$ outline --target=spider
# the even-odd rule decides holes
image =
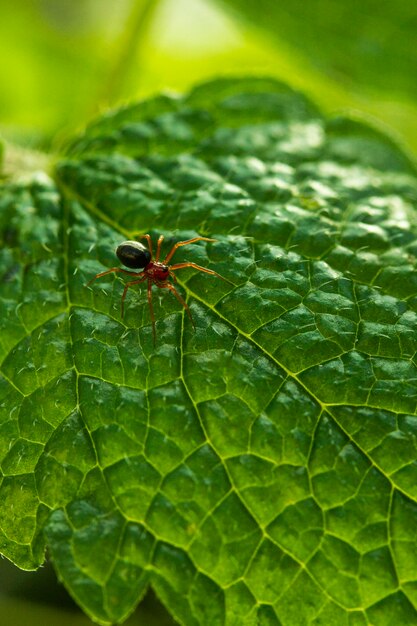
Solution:
[[[121,317],[124,317],[124,303],[129,287],[147,280],[147,294],[151,318],[154,344],[156,340],[155,318],[152,301],[152,286],[154,283],[157,287],[170,290],[186,311],[195,329],[195,325],[189,307],[173,285],[168,280],[171,276],[176,283],[175,271],[181,269],[190,267],[225,280],[221,275],[214,271],[200,266],[192,262],[186,262],[167,265],[178,248],[199,241],[215,242],[215,238],[197,237],[184,241],[176,242],[163,261],[159,260],[161,248],[164,236],[160,235],[158,239],[155,259],[153,260],[152,240],[149,234],[145,234],[138,238],[147,240],[148,250],[143,244],[136,241],[124,241],[116,248],[116,254],[120,261],[128,268],[142,270],[141,272],[134,272],[115,267],[97,274],[87,283],[87,287],[97,279],[108,274],[120,272],[134,277],[134,280],[128,281],[125,285],[121,300]]]

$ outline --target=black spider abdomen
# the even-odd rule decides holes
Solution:
[[[146,267],[151,260],[151,255],[148,249],[141,243],[134,241],[124,241],[116,248],[116,254],[122,264],[131,269],[142,269]]]

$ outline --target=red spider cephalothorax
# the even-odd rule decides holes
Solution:
[[[128,281],[125,285],[121,301],[121,312],[122,318],[124,313],[124,301],[129,287],[148,280],[147,292],[152,324],[154,343],[156,339],[155,322],[152,300],[152,286],[154,283],[157,287],[170,290],[185,309],[193,325],[194,323],[188,306],[169,279],[171,277],[176,280],[174,272],[179,269],[190,267],[209,274],[214,275],[224,280],[224,278],[214,271],[200,266],[192,262],[185,262],[172,265],[167,265],[178,247],[201,241],[214,242],[214,239],[203,237],[196,237],[189,240],[178,242],[173,246],[163,261],[159,261],[161,246],[164,236],[160,235],[158,239],[155,259],[153,260],[152,240],[148,233],[139,238],[146,238],[148,245],[148,250],[143,244],[136,241],[124,241],[116,248],[116,253],[120,261],[127,267],[134,269],[141,269],[141,272],[132,272],[121,268],[115,267],[98,274],[89,281],[88,286],[96,279],[111,273],[120,272],[135,277],[135,279]]]

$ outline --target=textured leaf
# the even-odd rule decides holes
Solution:
[[[416,231],[417,180],[409,163],[389,141],[371,129],[340,119],[328,124],[307,100],[272,80],[212,81],[183,98],[162,97],[103,116],[75,141],[57,168],[57,185],[41,175],[26,183],[4,186],[0,198],[1,336],[0,422],[1,472],[0,544],[2,553],[23,568],[37,568],[48,544],[59,576],[84,610],[101,623],[120,622],[134,607],[150,584],[180,624],[192,625],[383,625],[417,623],[417,504]],[[129,290],[124,320],[119,312],[124,280],[111,274],[86,287],[89,278],[115,264],[114,248],[123,240],[146,232],[165,235],[164,248],[197,234],[218,240],[178,249],[175,260],[191,260],[221,273],[231,284],[187,268],[178,274],[178,287],[189,302],[197,330],[172,295],[154,287],[157,342],[154,347],[145,289]]]

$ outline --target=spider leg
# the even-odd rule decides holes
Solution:
[[[146,274],[138,280],[126,282],[121,300],[121,316],[123,319],[124,315],[124,303],[126,296],[128,290],[130,286],[143,282],[146,278]]]
[[[123,269],[121,268],[117,268],[115,267],[100,273],[94,276],[86,285],[87,286],[88,286],[97,279],[108,274],[113,273],[120,272],[133,276],[137,276],[140,274],[136,272],[131,272]]]
[[[180,303],[185,309],[187,313],[194,328],[195,330],[195,324],[191,314],[191,312],[188,306],[177,290],[171,283],[167,282],[163,283],[157,283],[157,286],[161,288],[165,288],[169,289]]]
[[[157,242],[157,248],[155,261],[157,262],[159,261],[161,245],[164,239],[164,235],[160,235]]]
[[[153,282],[152,279],[148,278],[148,286],[147,291],[148,301],[150,312],[152,323],[153,341],[155,347],[156,341],[156,336],[155,319],[153,306],[152,299],[152,286]]]
[[[181,263],[170,266],[170,271],[174,270],[183,269],[181,268],[191,267],[198,270],[218,277],[227,282],[230,282],[222,276],[216,272],[207,268],[202,267],[192,262],[184,262],[186,263]]]
[[[149,234],[146,234],[139,236],[138,239],[143,239],[144,237],[147,241],[149,251],[151,255],[151,259],[153,257],[153,253],[152,242],[151,238]]]
[[[193,243],[197,241],[204,241],[213,242],[217,240],[209,238],[203,237],[196,237],[189,240],[178,242],[173,246],[171,250],[165,258],[163,262],[165,264],[167,264],[174,254],[178,247],[179,247]]]

